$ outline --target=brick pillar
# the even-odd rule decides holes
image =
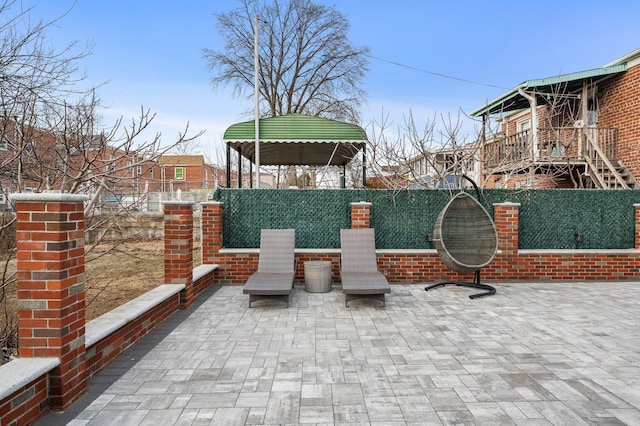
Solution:
[[[635,247],[636,249],[640,249],[640,204],[634,204],[633,206],[635,210]]]
[[[49,374],[50,409],[55,410],[65,410],[87,390],[87,378],[85,356],[85,310],[84,223],[83,202],[89,199],[85,195],[52,193],[20,193],[10,195],[16,206],[16,228],[19,344],[19,356],[24,357],[59,357],[60,365]]]
[[[498,235],[498,250],[502,251],[503,256],[514,257],[518,255],[518,239],[519,217],[519,203],[496,203],[494,206],[494,221]]]
[[[351,225],[352,229],[363,228],[370,228],[370,222],[371,214],[370,216],[371,203],[362,201],[360,202],[355,202],[351,203]]]
[[[201,221],[201,246],[203,263],[208,264],[212,264],[216,263],[216,257],[223,246],[223,203],[219,202],[206,202],[201,204],[202,208]]]
[[[193,209],[195,202],[191,201],[168,201],[164,203],[164,254],[165,284],[183,284],[187,287],[181,292],[180,302],[182,309],[188,308],[194,302],[196,291],[193,285]]]

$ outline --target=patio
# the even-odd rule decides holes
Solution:
[[[346,309],[339,284],[328,293],[308,293],[298,283],[289,309],[282,304],[261,302],[250,309],[241,286],[225,286],[206,289],[191,308],[177,313],[91,379],[88,393],[63,413],[52,413],[39,420],[36,425],[77,425],[324,424],[456,424],[473,425],[640,424],[640,335],[637,328],[640,315],[640,286],[638,282],[606,282],[536,283],[496,283],[497,295],[470,301],[470,289],[451,286],[424,292],[424,285],[393,285],[385,308],[374,302],[354,302]]]

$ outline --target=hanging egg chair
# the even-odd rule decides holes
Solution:
[[[471,299],[495,294],[495,287],[480,283],[480,269],[492,262],[497,252],[498,240],[496,228],[489,214],[479,202],[480,196],[479,190],[473,181],[466,176],[462,176],[474,184],[478,200],[463,191],[452,198],[439,215],[436,221],[433,232],[433,242],[443,263],[452,270],[459,273],[475,273],[473,282],[452,281],[439,283],[426,287],[427,291],[433,288],[450,284],[481,289],[485,291],[470,296]]]

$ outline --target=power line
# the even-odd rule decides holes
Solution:
[[[430,71],[388,60],[371,55],[365,55],[373,59],[401,67],[413,70],[440,77],[459,81],[468,83],[507,90],[507,88],[501,86],[490,84],[473,81],[452,76],[440,73]]]

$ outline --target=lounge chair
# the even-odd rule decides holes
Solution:
[[[378,270],[375,249],[375,238],[374,229],[367,228],[363,229],[341,229],[341,259],[340,272],[342,284],[342,290],[345,295],[345,306],[348,306],[348,302],[354,299],[365,298],[380,300],[385,306],[385,294],[390,292],[390,286],[384,275]]]
[[[262,229],[261,233],[259,262],[257,271],[249,277],[243,289],[243,294],[249,294],[249,308],[254,301],[266,299],[276,299],[284,301],[289,306],[290,297],[293,292],[293,284],[296,270],[294,248],[295,250],[295,229]]]

